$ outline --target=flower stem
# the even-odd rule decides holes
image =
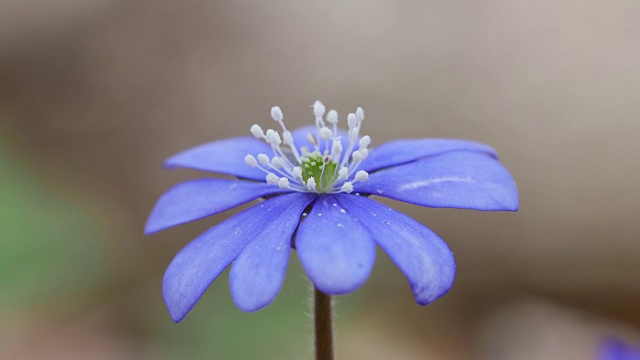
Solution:
[[[333,345],[333,331],[332,302],[332,298],[314,287],[314,303],[315,339],[315,344],[316,360],[334,360]]]

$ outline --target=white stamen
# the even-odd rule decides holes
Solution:
[[[311,191],[316,191],[316,183],[314,178],[312,177],[310,177],[307,181],[307,189]]]
[[[362,149],[359,150],[359,151],[361,155],[362,160],[364,160],[368,155],[368,149],[364,148]]]
[[[331,153],[332,157],[336,162],[340,160],[340,156],[342,153],[343,148],[341,142],[338,140],[334,140],[332,144],[332,148]]]
[[[338,123],[338,115],[337,111],[332,109],[327,114],[326,119],[330,124],[334,125]]]
[[[244,159],[246,164],[252,167],[256,167],[258,164],[254,156],[250,155],[246,155]]]
[[[355,176],[355,181],[367,181],[368,179],[368,174],[366,171],[362,170],[361,170],[357,172]]]
[[[355,145],[356,142],[358,137],[359,131],[360,130],[359,127],[355,127],[348,130],[348,132],[349,140],[351,144]]]
[[[337,181],[341,181],[346,180],[348,176],[348,169],[347,167],[343,167],[339,169]]]
[[[347,121],[349,129],[352,129],[356,127],[357,125],[357,118],[355,114],[353,113],[349,113],[347,117]]]
[[[361,151],[357,150],[353,152],[352,155],[353,162],[358,163],[362,161],[362,157],[360,152]]]
[[[278,185],[279,180],[278,176],[273,173],[268,173],[266,177],[266,182],[270,185]]]
[[[275,106],[271,108],[271,116],[274,121],[281,122],[283,119],[283,113],[279,106]]]
[[[257,124],[255,124],[251,126],[250,130],[253,135],[257,138],[263,138],[265,137],[263,129]]]
[[[366,135],[362,137],[359,142],[359,148],[362,149],[366,149],[369,145],[371,141],[371,138],[367,135]]]
[[[269,145],[275,146],[279,146],[282,142],[278,133],[272,129],[268,129],[266,133],[266,140]]]
[[[355,114],[359,124],[363,121],[364,117],[364,109],[363,111],[362,107],[358,107]]]
[[[274,168],[279,169],[283,167],[284,167],[284,160],[281,158],[277,156],[275,156],[271,159],[271,163]]]
[[[316,118],[322,118],[326,110],[326,109],[323,103],[317,100],[317,101],[314,102],[313,107],[313,111]]]
[[[297,180],[301,181],[302,179],[302,170],[299,166],[295,166],[297,167],[294,167],[291,173],[292,177]]]
[[[351,193],[353,190],[353,186],[351,182],[345,182],[342,186],[340,190],[342,192]]]
[[[330,140],[333,136],[332,132],[329,128],[325,127],[322,127],[320,130],[319,134],[321,139],[324,140]]]
[[[258,155],[258,159],[261,165],[266,167],[270,165],[270,161],[269,157],[265,154],[261,154],[263,153],[259,154]]]
[[[288,179],[284,177],[281,177],[278,181],[278,186],[283,189],[288,189],[290,185]]]

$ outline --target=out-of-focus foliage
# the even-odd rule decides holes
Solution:
[[[104,239],[98,231],[97,223],[88,210],[90,205],[83,203],[81,199],[62,195],[67,193],[76,197],[79,195],[53,185],[47,179],[30,168],[18,157],[11,156],[8,151],[8,136],[0,133],[0,207],[0,290],[0,316],[35,305],[42,305],[100,285],[100,281],[105,278],[106,260],[103,253]]]

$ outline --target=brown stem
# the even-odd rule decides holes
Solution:
[[[315,314],[314,318],[315,322],[315,344],[316,360],[334,360],[333,347],[333,328],[332,324],[333,320],[332,313],[332,297],[323,293],[314,287],[314,310]]]

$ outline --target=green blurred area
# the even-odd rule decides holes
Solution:
[[[27,166],[25,160],[9,155],[9,135],[0,131],[0,207],[0,313],[0,317],[7,316],[18,310],[42,305],[55,300],[97,288],[104,279],[109,265],[104,255],[105,247],[104,235],[97,230],[98,221],[92,213],[91,204],[69,189],[52,188],[50,180]]]

